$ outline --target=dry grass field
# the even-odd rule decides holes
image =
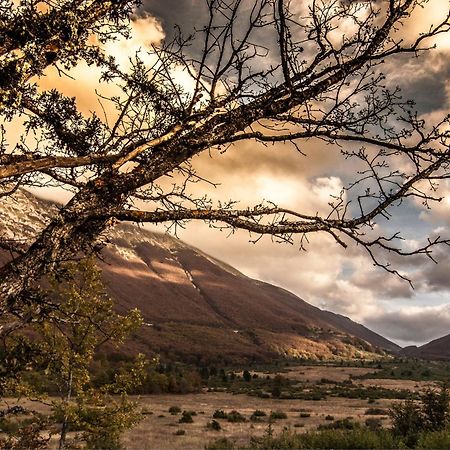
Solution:
[[[364,421],[367,417],[365,413],[369,406],[365,400],[336,398],[320,401],[307,401],[267,399],[224,393],[204,393],[179,396],[170,395],[141,397],[139,403],[152,411],[137,427],[126,434],[123,441],[127,449],[201,449],[210,441],[219,437],[227,437],[242,443],[248,442],[249,437],[262,435],[267,429],[268,425],[267,417],[262,423],[254,423],[249,421],[242,423],[230,423],[225,420],[220,420],[223,429],[219,431],[209,430],[206,425],[210,421],[215,410],[220,409],[226,412],[237,410],[248,419],[255,410],[263,410],[269,415],[271,411],[283,411],[288,415],[287,419],[275,420],[272,425],[274,432],[280,431],[284,427],[290,427],[297,430],[315,428],[319,425],[329,422],[324,418],[328,415],[333,416],[335,420],[350,417],[357,421]],[[194,422],[190,424],[182,424],[178,423],[180,415],[169,415],[168,410],[172,405],[177,405],[183,410],[189,410],[196,411],[197,415],[193,417]],[[388,408],[392,401],[380,400],[375,406],[382,408]],[[310,417],[300,418],[301,411],[309,413]],[[186,435],[176,435],[177,430],[184,430]]]
[[[354,421],[363,422],[369,417],[379,417],[385,426],[389,424],[389,418],[385,415],[365,415],[366,411],[370,408],[388,409],[396,400],[380,399],[371,404],[365,399],[352,399],[336,397],[329,397],[325,400],[266,399],[244,395],[235,395],[223,392],[204,392],[199,394],[179,395],[157,395],[140,397],[137,401],[149,412],[137,427],[125,434],[123,441],[127,449],[201,449],[209,442],[220,437],[227,437],[239,443],[248,443],[250,436],[260,436],[266,432],[269,424],[268,417],[271,411],[282,411],[287,414],[287,419],[276,420],[272,421],[272,428],[275,433],[286,427],[298,431],[313,429],[330,422],[330,416],[337,420],[351,417]],[[287,378],[303,381],[317,382],[324,378],[341,382],[355,376],[373,372],[373,369],[349,367],[301,366],[290,368],[281,374]],[[242,423],[230,423],[225,420],[220,420],[222,431],[214,431],[207,428],[207,423],[212,420],[214,410],[223,410],[227,412],[237,410],[248,419],[255,410],[261,410],[267,413],[262,422],[256,423],[248,420]],[[391,389],[409,389],[413,391],[422,390],[431,383],[402,380],[376,379],[378,380],[357,380],[356,383],[365,386],[376,386]],[[178,423],[181,415],[171,415],[168,411],[171,406],[177,406],[182,410],[195,411],[197,415],[193,417],[194,422],[187,424]],[[301,417],[301,413],[308,413],[310,417]],[[178,434],[180,430],[184,430],[185,434]],[[268,374],[260,372],[259,376]]]
[[[205,392],[195,394],[177,395],[173,394],[140,396],[134,398],[144,414],[141,422],[123,436],[123,443],[126,449],[152,450],[203,449],[207,443],[221,437],[229,438],[238,443],[246,444],[252,436],[260,436],[267,432],[270,423],[274,434],[286,427],[299,432],[312,429],[335,420],[350,418],[354,421],[364,423],[368,417],[381,419],[384,426],[389,425],[389,419],[386,412],[396,400],[382,398],[369,402],[367,398],[349,398],[329,396],[321,400],[306,400],[267,398],[224,392]],[[280,375],[295,381],[332,387],[334,382],[341,383],[352,378],[354,384],[364,387],[374,386],[386,389],[420,391],[431,385],[431,382],[387,379],[356,379],[355,377],[374,372],[374,368],[323,366],[300,366],[286,368]],[[231,423],[224,419],[218,419],[222,428],[219,432],[207,427],[216,410],[223,410],[226,414],[235,409],[246,418],[245,422]],[[182,414],[171,415],[168,408],[176,406],[182,411],[194,411],[193,423],[179,423]],[[48,407],[39,403],[26,401],[20,404],[30,409],[48,414]],[[267,414],[260,423],[248,420],[255,410],[263,411]],[[288,416],[284,419],[269,420],[271,411],[282,411]],[[366,415],[369,407],[384,410],[384,414]],[[273,376],[278,372],[258,372],[258,377]],[[56,435],[51,442],[51,449],[57,449]]]

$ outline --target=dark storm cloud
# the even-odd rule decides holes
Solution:
[[[161,23],[168,37],[172,36],[175,26],[179,26],[184,33],[189,33],[193,32],[195,28],[199,28],[207,23],[208,19],[208,10],[206,1],[200,0],[144,0],[140,12],[149,14],[157,18]]]
[[[176,35],[178,27],[184,37],[195,35],[184,49],[184,54],[195,60],[201,60],[204,47],[204,30],[210,19],[210,12],[206,0],[168,0],[164,1],[154,0],[145,0],[140,10],[140,15],[150,15],[156,18],[161,24],[168,42]],[[249,26],[253,22],[255,13],[262,2],[258,0],[245,0],[239,4],[239,8],[233,23],[233,30],[232,34],[235,47],[244,40],[251,45],[241,52],[252,56],[244,72],[247,70],[252,73],[267,72],[268,68],[279,64],[279,54],[277,38],[274,25],[270,24],[272,8],[269,4],[265,4],[260,17],[266,17],[262,21],[265,25],[254,26],[248,38],[245,37]],[[216,38],[223,33],[221,27],[227,23],[229,11],[222,7],[222,11],[214,11],[213,27]],[[210,52],[205,64],[214,70],[220,53],[216,47],[215,51]],[[227,40],[222,61],[222,66],[231,53],[232,45]],[[279,74],[274,74],[265,76],[264,81],[275,82]],[[233,81],[233,70],[231,70],[221,78],[228,78],[228,82]],[[255,49],[256,54],[252,55]]]
[[[430,262],[424,267],[421,274],[423,282],[426,283],[429,290],[437,292],[437,291],[450,290],[450,254],[447,247],[445,248],[441,248],[435,251],[433,255],[438,264]]]
[[[441,109],[446,103],[448,94],[447,90],[450,78],[450,52],[446,52],[438,53],[432,50],[427,53],[420,56],[420,66],[407,55],[402,58],[398,58],[395,64],[400,65],[401,69],[397,71],[398,76],[394,76],[392,84],[401,86],[402,91],[402,95],[404,99],[410,99],[415,101],[418,112],[424,114]]]
[[[442,336],[447,335],[450,331],[450,305],[443,306],[445,307],[427,308],[418,308],[411,311],[399,311],[383,313],[375,317],[368,317],[363,324],[380,333],[384,336],[395,341],[425,343]]]

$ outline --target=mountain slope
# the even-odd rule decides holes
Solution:
[[[450,334],[434,340],[433,340],[428,343],[418,347],[416,346],[410,346],[405,348],[401,350],[400,354],[405,356],[433,360],[450,360]]]
[[[129,345],[132,350],[161,353],[168,357],[192,360],[219,359],[232,362],[238,360],[265,360],[278,354],[290,356],[314,358],[348,357],[374,350],[374,346],[391,351],[397,351],[399,347],[381,336],[343,316],[316,308],[284,289],[246,277],[235,269],[172,237],[155,233],[131,225],[118,225],[110,235],[111,245],[105,248],[99,262],[105,283],[119,310],[139,307],[144,317],[145,325]],[[55,207],[22,191],[17,193],[15,200],[0,204],[1,234],[9,236],[14,235],[29,239],[49,220],[48,211]]]

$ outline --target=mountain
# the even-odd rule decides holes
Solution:
[[[158,353],[170,359],[180,359],[192,361],[209,360],[232,362],[247,360],[266,360],[280,355],[292,357],[317,358],[352,357],[381,350],[395,352],[400,349],[397,345],[346,317],[314,307],[290,292],[270,284],[249,278],[230,266],[168,235],[155,233],[136,226],[122,224],[115,227],[109,237],[111,244],[107,246],[98,262],[107,288],[119,311],[137,307],[141,310],[145,321],[144,327],[128,344],[129,350]],[[9,237],[19,237],[29,240],[49,221],[52,210],[58,206],[39,199],[24,191],[18,191],[12,198],[0,201],[0,234]]]
[[[443,360],[450,361],[450,334],[434,340],[433,340],[428,343],[418,347],[416,346],[412,346],[406,347],[400,351],[400,355],[410,357],[432,360]]]

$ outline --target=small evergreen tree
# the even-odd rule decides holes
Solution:
[[[249,382],[250,382],[252,378],[250,372],[248,370],[244,370],[243,373],[243,377],[244,381]]]

